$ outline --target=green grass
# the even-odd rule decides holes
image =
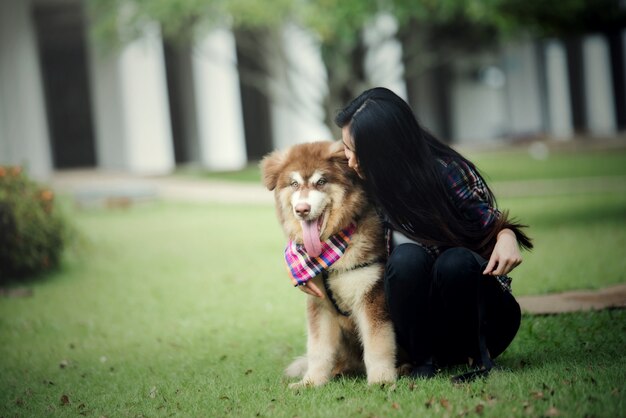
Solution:
[[[79,416],[106,417],[215,417],[325,417],[554,416],[626,417],[626,310],[616,310],[548,316],[524,316],[518,337],[498,361],[500,368],[485,380],[455,387],[448,378],[458,370],[445,370],[434,380],[416,382],[405,378],[388,387],[368,387],[363,377],[339,379],[320,389],[291,392],[281,374],[288,362],[305,350],[304,295],[291,287],[282,262],[284,239],[271,206],[153,203],[122,210],[69,211],[85,238],[79,247],[68,253],[61,270],[27,286],[33,290],[32,298],[0,298],[0,417]],[[499,204],[528,224],[537,247],[513,274],[515,295],[601,287],[626,281],[626,194],[618,192],[570,195],[552,194],[541,197],[504,197]],[[609,155],[592,154],[552,164],[546,178],[558,178],[567,166],[587,167],[584,176],[623,175]],[[515,159],[486,161],[487,172],[524,173],[523,166],[513,169]]]
[[[68,256],[62,271],[31,285],[33,297],[0,300],[0,416],[225,416],[332,417],[477,415],[477,407],[484,416],[545,416],[558,410],[562,416],[622,416],[626,415],[625,378],[626,310],[542,317],[525,316],[519,336],[499,361],[502,368],[486,380],[456,387],[448,381],[454,370],[446,370],[433,381],[419,382],[403,379],[391,387],[367,387],[364,378],[340,379],[320,389],[292,392],[280,375],[289,360],[305,351],[304,296],[290,286],[282,262],[283,238],[271,206],[180,204],[167,203],[139,206],[126,211],[97,211],[73,212],[74,219],[86,237],[86,244]],[[501,202],[532,225],[538,248],[515,273],[514,287],[517,294],[600,286],[624,281],[624,257],[626,197],[616,194],[508,200]]]
[[[546,159],[535,159],[526,150],[513,150],[494,152],[468,152],[467,156],[477,165],[486,176],[489,181],[509,181],[545,179],[556,179],[611,176],[626,176],[626,147],[612,150],[598,150],[574,153],[570,151],[551,151]]]
[[[613,176],[626,176],[626,147],[607,150],[590,150],[583,152],[577,152],[558,150],[550,151],[545,159],[536,159],[525,149],[513,149],[498,151],[469,151],[465,153],[479,168],[489,181],[508,181],[596,177]],[[254,163],[242,170],[223,172],[210,172],[200,169],[192,168],[180,169],[177,173],[182,176],[242,182],[260,182],[260,173],[258,164]]]
[[[534,240],[535,248],[531,253],[523,254],[524,262],[512,273],[514,290],[520,295],[539,294],[578,289],[595,289],[614,284],[626,283],[626,259],[623,255],[626,247],[626,194],[614,193],[601,193],[585,195],[558,195],[530,198],[509,198],[500,201],[501,207],[510,209],[511,213],[530,226],[528,232]]]

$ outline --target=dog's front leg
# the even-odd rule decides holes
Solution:
[[[328,382],[332,375],[332,371],[336,360],[337,348],[340,343],[340,338],[341,332],[339,324],[334,314],[323,306],[323,301],[309,295],[307,302],[307,320],[308,326],[307,355],[308,365],[306,373],[301,381],[290,385],[290,388],[297,388],[309,386],[319,386]]]
[[[392,323],[385,307],[384,294],[380,286],[376,285],[367,295],[363,304],[354,313],[357,326],[363,345],[363,356],[367,374],[368,384],[375,384],[396,381],[397,375],[395,366],[396,352],[395,334]]]

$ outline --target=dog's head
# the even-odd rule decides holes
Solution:
[[[321,242],[347,226],[360,214],[366,201],[364,192],[360,180],[354,171],[348,165],[341,142],[322,141],[295,145],[285,150],[272,152],[261,161],[261,168],[264,185],[270,190],[274,191],[278,218],[287,236],[299,243],[303,243],[309,255],[318,256],[321,250]]]

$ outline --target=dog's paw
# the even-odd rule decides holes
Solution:
[[[305,376],[301,381],[294,383],[289,384],[289,389],[297,389],[315,387],[321,386],[325,384],[329,381],[329,377],[319,377]]]
[[[289,389],[295,390],[302,389],[310,387],[314,386],[313,385],[310,381],[306,381],[302,380],[301,381],[293,383],[292,383],[288,385]]]
[[[284,372],[285,376],[292,378],[302,378],[306,374],[308,367],[308,361],[306,356],[302,356],[297,358],[286,368]]]
[[[386,368],[374,370],[367,373],[368,384],[371,385],[386,383],[391,383],[395,382],[397,378],[397,374],[396,369],[392,367],[393,368]]]

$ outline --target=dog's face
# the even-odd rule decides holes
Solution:
[[[287,236],[299,243],[303,243],[309,255],[316,256],[321,252],[321,242],[347,226],[360,212],[365,202],[365,196],[360,182],[355,172],[349,168],[342,144],[338,142],[322,141],[297,145],[282,151],[275,151],[264,158],[261,163],[261,167],[264,185],[275,194],[277,214]]]

